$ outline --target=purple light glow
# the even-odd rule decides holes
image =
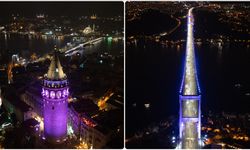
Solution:
[[[58,91],[56,94],[56,96],[58,99],[61,98],[61,91]]]
[[[63,97],[67,96],[67,90],[65,88],[63,91]]]
[[[45,90],[45,95],[48,99],[49,95],[49,94],[48,90]]]
[[[57,86],[57,88],[53,87],[49,87],[48,84],[44,84],[44,93],[46,93],[41,95],[43,95],[44,103],[44,134],[47,140],[52,142],[61,141],[67,137],[67,115],[68,103],[64,102],[68,100],[68,95],[67,91],[68,89],[67,85]],[[53,84],[53,81],[50,81],[50,85]],[[64,82],[59,82],[61,83],[66,83]],[[57,82],[59,81],[54,81],[55,82],[59,83]]]
[[[45,92],[43,87],[42,90],[42,96],[44,96]]]
[[[57,140],[65,137],[67,133],[67,103],[61,104],[59,106],[59,102],[57,102],[53,104],[51,103],[45,105],[44,114],[44,118],[45,136],[48,138],[52,138]]]
[[[50,96],[53,100],[55,97],[55,92],[53,91],[50,92]]]

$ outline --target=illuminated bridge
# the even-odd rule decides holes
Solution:
[[[62,51],[60,52],[64,52],[66,56],[69,55],[71,54],[69,53],[71,53],[78,50],[80,48],[82,48],[87,45],[96,43],[102,40],[103,38],[104,37],[100,37],[95,39],[94,39],[86,42],[78,45],[72,48],[65,50],[67,51]]]
[[[187,149],[191,149],[200,148],[199,145],[201,126],[201,122],[200,118],[201,114],[200,109],[201,98],[199,85],[196,70],[195,54],[194,49],[193,34],[193,30],[194,20],[192,12],[193,8],[192,8],[188,10],[187,23],[187,40],[186,47],[185,64],[183,77],[180,90],[179,101],[180,106],[179,117],[179,133],[180,143],[179,148]]]

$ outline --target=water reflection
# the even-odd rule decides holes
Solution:
[[[223,47],[222,46],[218,46],[217,55],[217,63],[220,64],[222,63],[222,59]]]
[[[25,58],[30,58],[31,54],[35,53],[39,56],[43,55],[53,50],[55,43],[59,47],[65,46],[67,42],[70,42],[71,38],[66,38],[61,36],[58,38],[53,37],[55,36],[48,36],[40,35],[42,36],[30,34],[25,35],[15,34],[10,34],[4,33],[0,35],[0,42],[1,48],[0,55],[3,57],[10,58],[12,54],[16,53]],[[8,53],[5,52],[9,51],[8,52]]]
[[[139,114],[130,119],[131,124],[127,125],[133,128],[135,121],[140,122],[145,122],[158,119],[162,119],[161,117],[170,113],[175,114],[178,108],[178,96],[177,98],[181,78],[185,46],[185,44],[180,45],[180,49],[177,45],[172,50],[170,44],[164,41],[164,44],[159,45],[160,43],[149,41],[138,40],[137,45],[134,43],[128,44],[126,50],[126,81],[127,103],[132,105],[134,103],[138,104],[143,103],[144,99],[149,97],[149,102],[153,104],[151,108],[152,114],[165,114],[163,115],[149,115],[141,119],[141,115],[145,115],[142,110],[130,108],[134,110],[126,113],[129,116],[133,116],[133,114]],[[245,111],[249,110],[249,106],[246,100],[242,99],[231,87],[230,83],[235,83],[236,79],[244,83],[249,83],[249,73],[246,71],[250,64],[249,60],[250,56],[249,46],[225,42],[218,44],[218,42],[212,42],[209,40],[195,45],[198,68],[198,72],[201,76],[200,80],[202,91],[204,91],[202,104],[206,110],[212,109],[214,111],[221,111],[223,108],[225,111],[234,110],[234,107],[242,108],[241,111]],[[228,102],[235,102],[235,96],[238,102],[231,106]],[[139,122],[137,126],[141,125]]]

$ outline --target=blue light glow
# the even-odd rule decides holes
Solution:
[[[180,115],[179,120],[179,135],[181,148],[194,149],[199,147],[200,143],[200,131],[201,127],[200,118],[201,114],[200,103],[201,96],[200,93],[200,88],[197,75],[195,55],[195,51],[193,39],[193,28],[194,20],[192,12],[193,8],[192,8],[188,10],[187,36],[187,40],[185,58],[184,72],[183,73],[181,85],[180,89],[179,102],[180,107],[179,114]],[[176,140],[172,139],[172,142]]]

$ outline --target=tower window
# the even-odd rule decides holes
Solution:
[[[52,110],[54,110],[54,106],[52,106]]]

